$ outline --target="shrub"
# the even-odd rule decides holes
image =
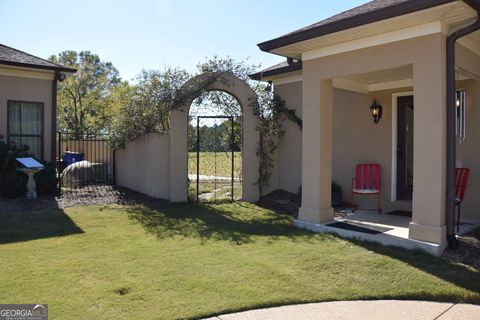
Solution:
[[[26,193],[27,176],[24,173],[17,171],[18,165],[16,158],[21,157],[31,157],[28,146],[23,146],[17,147],[14,143],[6,144],[4,141],[0,140],[0,194],[7,197],[15,197],[23,195]],[[55,168],[51,163],[37,160],[45,166],[45,169],[35,175],[37,193],[42,194],[54,193],[56,191],[58,181]]]

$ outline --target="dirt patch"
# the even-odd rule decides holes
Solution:
[[[291,193],[284,190],[276,190],[264,196],[258,201],[257,205],[261,206],[261,207],[280,212],[289,214],[296,218],[298,217],[298,213],[300,205],[300,196],[297,194]]]
[[[443,253],[442,258],[454,263],[459,263],[474,267],[475,268],[480,270],[480,228],[470,233],[459,237],[458,238],[458,248],[454,251],[448,249]]]
[[[121,187],[104,185],[106,186],[91,186],[76,189],[74,192],[67,192],[61,195],[44,195],[40,196],[35,200],[29,200],[23,197],[13,199],[9,198],[0,198],[0,213],[5,212],[14,212],[36,210],[41,210],[59,208],[63,208],[94,205],[123,204],[135,204],[156,202],[160,201],[134,191]]]

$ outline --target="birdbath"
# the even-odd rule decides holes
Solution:
[[[27,187],[27,191],[26,198],[32,200],[37,199],[36,185],[34,175],[38,172],[44,169],[44,166],[33,158],[16,158],[17,161],[22,164],[23,167],[16,169],[22,172],[28,176]]]

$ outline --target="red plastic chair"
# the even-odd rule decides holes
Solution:
[[[381,168],[379,164],[358,164],[356,167],[356,171],[355,178],[352,179],[352,212],[354,212],[359,208],[355,203],[355,195],[377,195],[377,209],[380,214],[382,211],[380,200],[381,180]]]
[[[468,168],[456,168],[455,194],[455,204],[457,207],[457,232],[459,232],[460,228],[460,219],[461,203],[463,202],[465,193],[468,185],[468,182],[470,173],[470,169]]]

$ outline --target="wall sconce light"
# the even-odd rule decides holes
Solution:
[[[272,92],[272,81],[268,81],[268,85],[265,87],[265,91],[268,92]]]
[[[371,113],[373,117],[375,125],[376,123],[377,125],[382,117],[383,111],[383,107],[377,103],[375,99],[374,100],[374,101],[370,107]]]

